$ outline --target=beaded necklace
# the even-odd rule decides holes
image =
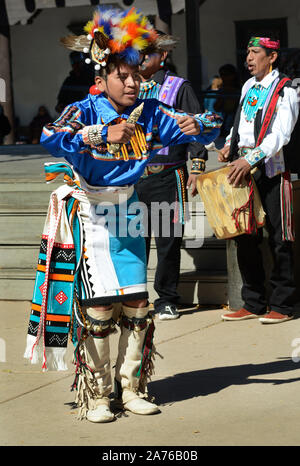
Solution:
[[[154,98],[158,99],[160,87],[159,83],[158,83],[153,80],[149,81],[143,82],[140,85],[140,89],[139,98],[143,100],[145,99]]]
[[[258,84],[249,89],[244,100],[243,107],[243,111],[247,122],[252,122],[255,118],[258,110],[262,109],[269,93],[272,83],[268,88],[264,88],[262,85]]]

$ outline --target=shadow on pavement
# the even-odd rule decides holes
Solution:
[[[219,367],[208,369],[177,374],[171,377],[148,383],[149,394],[155,396],[155,402],[159,404],[171,403],[188,399],[199,396],[206,396],[210,394],[216,393],[232,385],[237,385],[258,383],[259,384],[264,383],[278,385],[300,381],[300,377],[288,379],[272,378],[274,379],[249,379],[249,377],[282,373],[298,369],[298,365],[289,358],[283,359],[277,361],[261,364],[251,364],[223,367]]]

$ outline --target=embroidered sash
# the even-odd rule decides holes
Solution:
[[[295,240],[294,232],[293,205],[292,188],[290,174],[287,170],[281,176],[281,186],[280,190],[281,202],[281,212],[282,234],[282,240],[293,241]],[[256,145],[257,147],[261,144],[269,129],[276,109],[280,91],[290,79],[288,78],[282,78],[278,83],[272,95],[264,112],[262,124],[257,140]]]
[[[174,108],[174,106],[178,92],[185,79],[175,76],[168,76],[165,80],[160,89],[159,94],[158,100]],[[164,147],[156,154],[161,155],[168,155],[169,151],[169,147]]]
[[[80,218],[77,214],[78,201],[71,197],[75,187],[65,185],[60,187],[51,194],[47,216],[44,227],[39,254],[28,330],[27,341],[24,357],[30,359],[32,363],[37,363],[42,358],[42,369],[66,370],[67,368],[64,358],[66,351],[69,333],[71,329],[71,338],[76,325],[73,313],[74,308],[73,304],[75,289],[81,254]],[[49,164],[45,167],[46,173],[46,178],[54,180],[62,171],[65,175],[65,179],[70,178],[70,167],[62,163],[57,164]]]

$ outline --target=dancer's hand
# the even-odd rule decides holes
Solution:
[[[135,125],[134,124],[126,123],[125,121],[115,125],[111,125],[108,127],[107,136],[107,142],[111,143],[117,143],[121,144],[129,142],[129,141],[134,134],[135,129]]]
[[[194,118],[190,116],[187,115],[183,116],[177,117],[177,122],[180,129],[184,134],[189,135],[196,135],[200,134],[200,126],[195,118]]]

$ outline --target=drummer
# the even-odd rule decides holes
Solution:
[[[267,303],[265,288],[265,276],[261,252],[259,246],[262,240],[262,229],[259,229],[257,234],[239,236],[235,238],[237,249],[237,257],[243,283],[241,293],[244,304],[242,308],[236,311],[222,315],[223,320],[231,321],[258,318],[263,323],[279,323],[293,319],[295,312],[296,291],[293,268],[293,253],[292,248],[294,237],[293,229],[292,196],[290,173],[285,165],[282,148],[288,143],[298,117],[299,107],[296,90],[291,87],[291,81],[287,80],[280,91],[276,103],[274,90],[279,91],[279,84],[284,75],[280,74],[276,66],[279,58],[280,44],[275,38],[265,37],[252,37],[248,43],[246,64],[252,77],[243,86],[241,98],[234,124],[223,148],[219,153],[219,162],[229,162],[231,169],[228,179],[231,185],[238,186],[243,178],[248,176],[253,168],[257,167],[254,177],[266,215],[266,224],[271,252],[274,259],[274,265],[270,279],[271,293]],[[264,129],[268,123],[268,111],[273,111],[270,125],[264,136]]]

